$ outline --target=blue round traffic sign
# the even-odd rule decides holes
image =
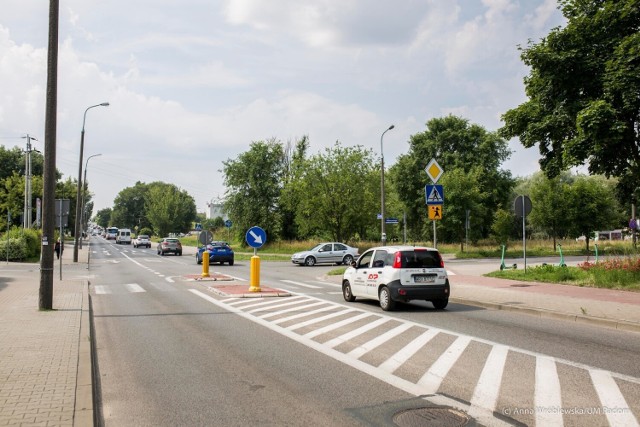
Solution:
[[[225,227],[230,228],[232,225],[232,221],[230,220],[226,220],[225,223]]]
[[[266,244],[266,233],[261,227],[255,226],[249,229],[246,234],[245,239],[249,246],[256,248],[262,247],[265,242]]]

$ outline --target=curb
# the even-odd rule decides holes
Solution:
[[[78,362],[74,411],[74,425],[93,425],[94,419],[92,370],[92,348],[90,323],[88,282],[83,280],[81,285],[82,287],[82,307],[79,338],[79,347]]]
[[[631,332],[636,332],[640,333],[640,323],[628,321],[602,318],[584,315],[578,315],[550,310],[542,308],[532,307],[523,307],[499,303],[485,302],[452,297],[448,299],[452,302],[503,311],[512,311],[531,315],[542,318],[547,318],[559,320],[566,320],[586,324],[608,327],[613,329]]]

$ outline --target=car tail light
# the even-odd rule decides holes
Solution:
[[[440,253],[439,252],[437,253],[439,260],[441,269],[445,267],[443,259]]]
[[[401,268],[402,266],[402,256],[401,252],[396,252],[394,258],[393,268]]]

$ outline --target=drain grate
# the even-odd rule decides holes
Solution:
[[[519,283],[521,284],[514,284],[509,286],[514,287],[530,287],[534,285],[526,284]]]
[[[429,427],[434,426],[441,427],[459,427],[466,426],[470,420],[469,416],[462,412],[451,408],[433,407],[420,408],[410,409],[399,412],[393,416],[393,422],[399,427]]]

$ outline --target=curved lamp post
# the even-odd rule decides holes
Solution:
[[[80,217],[81,231],[81,236],[84,231],[84,216],[86,208],[85,204],[86,202],[86,194],[87,190],[86,186],[87,172],[87,168],[89,160],[94,157],[101,156],[101,152],[100,154],[96,154],[88,157],[85,162],[84,174],[83,185],[82,198],[81,207],[82,209]]]
[[[83,118],[83,124],[81,134],[81,139],[79,159],[79,166],[76,201],[76,209],[74,233],[74,248],[73,261],[78,263],[78,250],[80,239],[78,234],[80,230],[80,223],[79,219],[81,216],[81,209],[82,207],[80,202],[81,198],[82,180],[82,168],[83,152],[85,128],[86,117],[88,110],[96,107],[109,106],[108,101],[88,107],[85,111]]]
[[[380,141],[381,149],[381,241],[383,246],[387,245],[386,244],[385,219],[385,200],[384,177],[384,165],[383,142],[383,138],[386,132],[395,128],[393,124],[389,128],[384,131],[381,135]]]

